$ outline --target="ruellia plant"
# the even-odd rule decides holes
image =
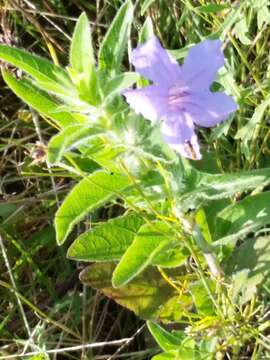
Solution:
[[[218,70],[229,73],[219,40],[207,39],[195,46],[187,44],[190,50],[182,66],[163,48],[154,33],[151,21],[148,17],[138,35],[139,46],[131,54],[131,32],[134,8],[130,0],[122,5],[104,37],[96,56],[88,20],[84,12],[78,19],[70,46],[69,65],[64,67],[21,49],[0,44],[0,58],[23,71],[24,75],[18,79],[7,70],[1,70],[5,82],[20,98],[58,131],[50,140],[47,147],[47,161],[51,168],[64,169],[76,183],[62,202],[55,215],[55,229],[58,246],[68,240],[73,240],[66,255],[73,260],[90,263],[80,274],[81,281],[102,292],[147,321],[148,328],[163,352],[156,355],[152,359],[221,359],[225,358],[238,359],[242,351],[248,348],[253,357],[267,347],[264,333],[269,327],[269,320],[256,316],[255,308],[259,290],[269,273],[270,241],[264,229],[269,222],[270,208],[270,193],[266,187],[270,182],[270,168],[229,173],[220,172],[214,152],[195,136],[194,125],[210,127],[224,121],[218,128],[221,134],[229,114],[231,122],[237,115],[237,102]],[[87,215],[104,206],[113,210],[106,222],[84,221]],[[131,68],[128,60],[135,65],[136,72],[122,70]],[[214,81],[215,93],[209,90]],[[204,136],[210,135],[202,129]]]

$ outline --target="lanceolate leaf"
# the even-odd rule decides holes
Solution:
[[[78,20],[75,29],[72,40],[70,52],[70,62],[73,70],[75,70],[81,80],[79,81],[79,85],[83,98],[95,101],[96,95],[96,77],[95,60],[92,42],[91,30],[90,28],[89,21],[85,13],[83,13]]]
[[[69,248],[68,252],[68,256],[77,260],[86,261],[106,261],[119,260],[131,244],[134,238],[143,224],[144,224],[144,220],[139,215],[133,214],[129,214],[118,218],[113,219],[102,225],[100,225],[78,237]]]
[[[94,54],[93,50],[91,32],[89,22],[86,14],[82,13],[78,20],[75,28],[71,45],[70,58],[70,62],[72,67],[79,72],[86,74],[90,72],[91,74],[91,67],[94,66],[95,62]]]
[[[4,79],[7,84],[17,96],[21,98],[25,103],[36,110],[41,114],[45,116],[54,120],[60,127],[64,127],[73,124],[78,124],[80,121],[76,117],[69,113],[65,111],[59,111],[58,109],[59,105],[46,93],[35,86],[27,79],[18,80],[3,70],[2,74]]]
[[[188,256],[189,256],[189,252],[179,244],[177,244],[174,246],[172,245],[167,249],[159,253],[152,259],[151,264],[166,268],[172,268],[177,267],[183,264]]]
[[[149,16],[147,16],[145,21],[140,30],[139,35],[139,43],[141,44],[145,42],[154,35],[154,28],[152,20]]]
[[[156,341],[161,348],[165,351],[173,350],[178,348],[181,344],[182,340],[182,338],[178,337],[177,336],[170,333],[164,329],[159,325],[158,324],[148,320],[147,325],[149,330]]]
[[[219,174],[215,175],[203,173],[192,170],[186,178],[186,184],[189,189],[188,191],[178,198],[178,203],[182,211],[190,208],[194,209],[201,205],[213,200],[230,197],[237,193],[246,191],[260,186],[264,186],[270,183],[270,168],[266,168],[262,169],[228,174]]]
[[[7,45],[0,44],[0,58],[19,68],[30,75],[36,80],[42,82],[53,82],[57,83],[61,82],[66,85],[71,84],[68,76],[66,72],[60,67],[52,63],[46,59],[30,53],[24,50],[13,47],[5,46]]]
[[[124,255],[114,272],[112,282],[114,287],[120,287],[128,283],[133,278],[145,269],[152,262],[154,258],[170,244],[173,244],[174,239],[167,225],[161,222],[156,222],[152,224],[146,224],[141,227],[133,242]]]
[[[105,36],[100,47],[99,56],[99,66],[102,70],[105,68],[110,71],[114,70],[116,72],[119,70],[122,64],[122,59],[127,46],[128,38],[129,40],[130,30],[133,18],[133,6],[131,1],[127,0],[121,7],[118,12]]]
[[[112,97],[113,95],[121,93],[121,91],[130,87],[137,81],[139,77],[136,73],[132,72],[127,72],[118,75],[108,81],[104,87],[104,96],[107,97]]]
[[[237,132],[235,136],[235,139],[241,139],[241,143],[242,151],[249,160],[253,155],[253,154],[250,150],[251,147],[248,146],[249,141],[252,141],[252,139],[256,140],[258,135],[258,132],[266,111],[270,104],[270,96],[267,96],[262,102],[259,106],[257,106],[254,112],[254,113],[245,126],[241,127]]]
[[[128,308],[143,319],[159,320],[165,322],[173,322],[181,319],[183,315],[183,311],[187,311],[192,305],[192,300],[190,295],[183,295],[180,297],[173,287],[166,282],[155,268],[150,267],[128,284],[119,289],[112,288],[111,279],[113,271],[116,266],[112,263],[97,263],[86,268],[80,275],[80,280],[84,283],[89,285],[96,289],[101,290],[104,294],[123,306]],[[179,268],[172,275],[176,281],[179,274]]]
[[[269,191],[247,197],[241,201],[227,207],[217,214],[216,223],[216,229],[215,238],[218,239],[218,244],[231,242],[235,243],[237,239],[242,238],[249,233],[253,232],[265,225],[269,224],[270,214],[270,191]]]
[[[56,213],[55,221],[57,240],[58,244],[62,244],[64,242],[74,226],[76,224],[89,212],[110,200],[112,197],[119,196],[122,191],[129,186],[129,181],[124,175],[110,173],[103,171],[97,171],[80,181],[72,190],[68,195]]]
[[[144,0],[144,1],[141,6],[141,16],[144,15],[144,14],[148,9],[154,2],[156,0]]]
[[[79,125],[74,125],[67,127],[58,134],[53,137],[50,141],[48,145],[48,161],[52,164],[57,164],[61,159],[64,153],[72,148],[74,148],[84,144],[90,137],[95,135],[101,132],[99,129],[87,126]]]
[[[242,286],[240,290],[241,294],[240,293],[239,303],[244,303],[250,300],[263,280],[269,277],[270,271],[270,237],[259,237],[255,239],[246,239],[232,254],[226,263],[225,271],[229,275],[239,276],[241,273],[245,272],[247,276],[242,276],[243,278]]]
[[[68,256],[71,258],[82,261],[111,261],[120,260],[138,234],[145,221],[142,217],[134,213],[132,213],[110,220],[103,224],[97,226],[79,236],[70,247],[68,251]],[[151,261],[151,264],[169,268],[181,265],[189,254],[179,245],[157,254]]]

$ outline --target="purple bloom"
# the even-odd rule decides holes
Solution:
[[[191,48],[182,67],[164,49],[156,37],[152,37],[144,44],[133,50],[131,59],[136,71],[154,83],[152,85],[139,89],[129,89],[123,93],[131,107],[150,121],[163,120],[161,127],[164,140],[183,156],[194,159],[200,159],[201,157],[197,136],[194,131],[194,124],[206,127],[212,127],[226,119],[229,114],[237,109],[237,106],[232,98],[222,93],[212,93],[209,88],[216,77],[218,69],[224,65],[224,56],[221,49],[221,42],[217,40],[206,40]]]

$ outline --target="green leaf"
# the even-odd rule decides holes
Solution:
[[[171,239],[170,233],[167,224],[160,222],[150,224],[146,224],[141,227],[138,233],[135,237],[132,243],[120,261],[114,272],[112,280],[113,286],[120,287],[126,284],[146,268],[160,252],[164,250],[167,246],[173,242]]]
[[[167,283],[155,268],[150,267],[136,278],[132,280],[129,284],[118,289],[113,288],[111,284],[111,279],[115,266],[113,263],[96,263],[83,270],[80,275],[80,280],[84,283],[89,285],[103,292],[107,297],[111,298],[118,303],[134,312],[143,319],[155,320],[159,320],[164,322],[168,322],[180,320],[184,312],[191,308],[192,304],[191,296],[187,295],[183,295],[179,299],[179,294],[175,292],[175,289]],[[171,274],[176,281],[179,276],[179,268]]]
[[[154,29],[152,19],[148,16],[147,16],[140,30],[139,35],[139,43],[141,44],[145,42],[150,38],[154,36]]]
[[[70,62],[72,67],[80,73],[86,74],[91,74],[91,67],[95,65],[95,60],[93,48],[92,43],[91,31],[88,19],[86,14],[82,13],[77,22],[73,35],[71,44],[70,55]]]
[[[30,360],[48,360],[49,358],[50,357],[46,354],[42,353],[42,354],[32,356],[29,358],[27,359]]]
[[[235,243],[237,239],[242,238],[249,233],[253,232],[265,225],[269,223],[270,213],[270,191],[269,191],[247,197],[240,201],[227,207],[217,214],[215,238],[219,240],[214,244],[221,245],[219,244]]]
[[[257,125],[259,125],[267,108],[270,104],[270,96],[269,96],[264,100],[263,100],[261,104],[258,106],[256,108],[253,115],[246,125],[239,129],[236,135],[235,134],[235,139],[247,140],[251,140],[254,134],[255,129]]]
[[[214,200],[230,197],[237,193],[244,192],[259,187],[267,185],[270,181],[270,168],[265,168],[256,170],[239,172],[228,174],[210,174],[199,172],[194,169],[189,172],[186,172],[186,182],[187,190],[182,196],[178,197],[177,202],[182,211],[196,208]]]
[[[101,136],[97,136],[90,139],[88,146],[88,148],[84,154],[85,156],[89,157],[96,162],[102,167],[111,171],[115,172],[119,172],[119,165],[115,160],[119,155],[125,151],[125,149],[122,145],[112,144]]]
[[[258,29],[261,30],[264,24],[268,25],[270,22],[270,13],[269,9],[267,5],[268,4],[268,0],[267,1],[263,0],[259,0],[259,1],[261,4],[257,9],[257,19]]]
[[[19,68],[31,76],[38,81],[43,82],[55,83],[58,87],[60,82],[61,86],[66,86],[68,87],[72,85],[68,76],[64,69],[52,63],[46,59],[30,53],[24,50],[0,44],[0,58],[15,66]]]
[[[237,99],[241,97],[241,91],[236,82],[234,74],[231,68],[224,67],[219,70],[218,82],[223,86],[226,91],[227,95],[231,95]],[[231,120],[233,118],[232,114],[231,116]],[[228,121],[227,119],[225,123],[229,122]],[[226,128],[224,124],[223,126]],[[222,124],[218,125],[221,126],[221,125]],[[230,120],[229,123],[230,125]],[[226,132],[225,135],[227,134]]]
[[[200,230],[201,231],[204,238],[208,243],[212,243],[212,238],[208,223],[205,211],[201,208],[196,212],[195,217],[196,222],[199,226]]]
[[[108,201],[113,197],[120,196],[120,192],[129,186],[129,182],[127,178],[119,174],[111,174],[104,171],[97,171],[81,180],[70,192],[56,213],[55,221],[57,240],[58,244],[62,244],[64,242],[74,226],[88,213]]]
[[[130,30],[133,18],[133,13],[134,9],[131,1],[127,0],[121,7],[118,12],[113,21],[104,38],[100,47],[98,58],[99,58],[99,65],[100,69],[106,69],[109,71],[113,71],[118,72],[121,66],[124,53],[126,49],[127,44],[130,34]]]
[[[147,321],[147,326],[150,332],[162,350],[167,351],[173,350],[179,348],[180,345],[182,340],[178,337],[170,333],[164,329],[159,325],[158,324],[151,321]]]
[[[215,315],[215,309],[212,301],[205,287],[204,283],[200,280],[198,281],[193,283],[190,287],[190,289],[193,299],[195,305],[198,313],[207,316]],[[206,279],[208,287],[212,293],[215,293],[215,286],[214,282],[210,279]]]
[[[48,159],[49,163],[53,165],[59,163],[63,155],[72,148],[74,148],[84,144],[89,138],[101,132],[101,130],[93,127],[80,125],[73,125],[67,127],[58,134],[52,137],[48,145]]]
[[[237,132],[235,136],[235,139],[241,139],[241,147],[244,148],[244,147],[248,149],[247,157],[249,158],[254,154],[251,154],[248,146],[247,145],[250,140],[258,138],[257,137],[257,132],[259,129],[263,119],[266,110],[270,104],[270,96],[269,96],[258,106],[257,106],[251,118],[246,125],[240,128]]]
[[[257,237],[259,238],[248,239],[236,249],[226,263],[227,265],[225,269],[226,274],[241,277],[238,281],[242,279],[242,286],[239,302],[242,304],[250,300],[251,298],[257,290],[258,286],[270,275],[270,237]],[[237,286],[239,290],[239,283]]]
[[[171,351],[165,352],[154,356],[153,358],[152,356],[152,360],[183,360],[183,359],[179,357],[179,351],[175,350],[173,350]]]
[[[156,0],[144,0],[144,1],[141,6],[141,16],[145,15],[144,14],[148,9],[155,1]]]
[[[7,217],[13,213],[17,210],[17,205],[12,203],[8,203],[7,201],[3,203],[0,203],[0,217],[4,217],[3,218]]]
[[[251,41],[247,35],[249,30],[248,29],[247,20],[245,16],[242,16],[241,18],[236,25],[234,29],[235,31],[236,36],[238,37],[242,44],[246,45],[250,45],[251,43]]]
[[[89,21],[86,14],[82,13],[78,20],[73,34],[70,51],[70,62],[73,70],[74,70],[78,73],[79,87],[81,91],[81,95],[86,99],[89,98],[90,101],[95,101],[96,97],[96,77],[95,60],[93,48],[92,41],[91,31]]]
[[[46,93],[35,86],[30,81],[26,79],[18,80],[7,72],[2,70],[3,78],[7,84],[15,94],[19,97],[27,104],[31,107],[38,111],[42,115],[48,117],[55,121],[60,127],[64,127],[70,125],[82,122],[82,119],[81,121],[73,115],[67,112],[58,110],[59,105]]]
[[[71,258],[82,261],[109,261],[120,260],[131,244],[138,233],[141,227],[145,222],[138,214],[129,214],[124,216],[113,219],[90,230],[84,233],[77,238],[70,247],[68,251],[68,256]],[[151,263],[158,266],[170,268],[179,266],[183,264],[189,254],[186,250],[185,252],[179,244],[177,247],[169,249],[159,254],[153,258]]]
[[[176,350],[171,350],[164,353],[159,354],[153,357],[152,360],[201,360],[206,358],[202,358],[198,355],[201,355],[196,351],[195,344],[196,346],[194,339],[187,337],[182,341],[182,342],[178,349]]]
[[[230,11],[227,15],[224,20],[221,24],[219,28],[216,32],[211,34],[211,37],[218,37],[222,39],[220,40],[224,40],[228,33],[239,19],[242,15],[243,10],[245,6],[245,2],[240,2],[238,7],[231,7]]]
[[[82,261],[106,261],[119,260],[123,255],[132,242],[141,227],[144,223],[144,221],[138,214],[129,214],[127,215],[110,220],[104,224],[97,226],[93,229],[83,234],[76,239],[70,247],[67,255],[71,258]]]
[[[179,244],[174,246],[172,243],[169,249],[165,249],[161,252],[156,255],[151,262],[151,264],[162,267],[167,268],[172,268],[177,267],[183,264],[186,260],[189,255],[189,252]]]
[[[196,10],[203,13],[217,13],[229,8],[231,6],[227,4],[206,4],[208,5],[204,5],[196,7]]]
[[[137,73],[131,72],[126,72],[116,76],[110,80],[106,83],[103,90],[105,99],[106,98],[110,98],[124,90],[130,87],[138,80],[139,76]]]
[[[167,50],[169,54],[175,58],[176,60],[183,59],[187,54],[191,48],[195,46],[195,44],[190,44],[180,49],[172,50]]]

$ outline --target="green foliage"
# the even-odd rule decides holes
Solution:
[[[133,6],[131,1],[127,0],[122,6],[119,10],[111,25],[103,39],[102,43],[101,43],[98,56],[100,69],[106,69],[107,71],[116,73],[119,72],[124,54],[130,34],[131,26],[133,18]]]
[[[111,199],[120,195],[120,192],[129,186],[129,181],[124,175],[110,173],[103,171],[97,171],[91,175],[87,176],[76,185],[65,199],[64,201],[56,213],[55,218],[55,223],[57,239],[58,244],[62,244],[64,242],[74,226],[88,213],[98,207],[107,202]]]
[[[148,9],[154,2],[156,0],[144,0],[141,6],[141,15],[144,15],[145,13]]]
[[[71,86],[70,80],[66,72],[60,67],[41,57],[32,54],[24,50],[13,47],[10,47],[6,45],[0,44],[0,58],[19,68],[35,79],[37,81],[43,83],[52,83],[61,91],[65,93],[66,86]]]
[[[96,86],[97,76],[96,72],[95,63],[94,49],[93,49],[91,32],[87,16],[84,12],[78,20],[74,32],[71,44],[70,53],[70,62],[72,69],[72,73],[75,81],[80,91],[80,95],[87,100],[93,103],[95,103],[97,99],[97,91]]]
[[[225,9],[229,7],[228,5],[224,4],[206,4],[208,5],[203,5],[196,8],[198,10],[203,13],[217,13],[224,10]]]
[[[254,232],[258,229],[269,223],[270,209],[270,192],[269,191],[246,197],[245,199],[227,207],[217,214],[217,224],[215,236],[218,240],[219,245],[229,243],[235,244],[239,238],[243,238],[250,233]]]
[[[90,285],[96,289],[101,290],[107,296],[113,299],[118,303],[134,312],[144,319],[153,319],[160,320],[164,322],[180,320],[184,311],[191,307],[191,297],[184,294],[179,302],[179,296],[175,291],[161,276],[155,268],[149,268],[144,272],[134,279],[127,285],[120,288],[121,289],[112,287],[111,280],[115,265],[112,263],[97,263],[84,269],[80,275],[80,278],[83,283]],[[174,275],[178,274],[175,270]]]
[[[57,125],[63,127],[74,124],[84,122],[83,117],[78,117],[66,111],[59,111],[58,108],[59,105],[45,92],[37,87],[28,80],[26,79],[17,80],[17,79],[8,73],[3,71],[3,77],[8,86],[14,91],[14,93],[30,106],[40,113],[42,115],[51,119],[55,121]]]
[[[138,232],[144,223],[144,220],[139,216],[135,214],[127,214],[127,215],[111,220],[84,233],[75,240],[68,250],[68,256],[74,259],[84,261],[113,261],[118,260],[121,258],[133,241]]]
[[[193,208],[193,209],[214,200],[227,198],[239,193],[267,185],[269,182],[270,168],[256,170],[236,173],[228,174],[215,174],[215,175],[199,172],[192,170],[190,174],[190,178],[186,180],[189,190],[179,197],[178,202],[183,209]]]
[[[103,89],[104,96],[106,100],[112,97],[116,94],[118,94],[125,89],[129,88],[130,87],[135,83],[139,76],[135,73],[131,72],[125,72],[127,73],[122,73],[118,75],[117,75],[107,82]]]
[[[258,288],[269,275],[270,267],[270,240],[268,236],[262,237],[246,239],[244,243],[239,246],[232,254],[227,264],[226,269],[227,273],[233,276],[234,280],[234,294],[235,300],[242,304],[243,304],[250,300],[258,290]],[[236,290],[238,295],[236,297]]]
[[[159,325],[156,323],[149,321],[148,320],[147,325],[149,330],[156,341],[162,350],[167,351],[174,350],[180,346],[181,342],[182,339],[178,336],[174,335],[170,333],[164,329]]]
[[[54,177],[59,176],[59,167],[66,171],[62,176],[79,179],[63,200],[55,215],[55,227],[58,245],[63,244],[68,236],[75,238],[74,229],[89,213],[93,214],[94,222],[78,228],[77,237],[68,250],[68,257],[75,260],[95,263],[83,270],[80,276],[81,281],[100,291],[144,319],[149,319],[148,328],[164,353],[156,355],[152,359],[214,359],[215,354],[221,358],[239,358],[247,344],[255,344],[253,355],[265,337],[260,329],[269,325],[261,324],[253,308],[263,282],[269,274],[269,236],[257,237],[256,232],[262,231],[268,235],[270,193],[265,187],[269,185],[270,173],[268,154],[269,127],[267,123],[269,74],[260,80],[261,74],[267,74],[267,69],[262,66],[261,52],[268,40],[262,31],[269,22],[269,10],[266,3],[259,0],[247,6],[247,1],[235,6],[217,3],[194,6],[189,0],[171,9],[165,1],[143,1],[138,10],[145,19],[134,18],[134,5],[128,0],[120,6],[118,2],[111,2],[110,6],[120,8],[101,41],[102,33],[95,22],[93,39],[87,15],[83,12],[76,24],[70,47],[70,64],[65,68],[21,49],[0,45],[0,58],[21,69],[25,73],[20,80],[3,70],[3,78],[14,93],[43,117],[51,119],[60,131],[56,135],[46,134],[46,139],[50,137],[47,153],[51,179],[55,187]],[[241,107],[237,121],[232,117],[214,130],[210,136],[204,129],[200,132],[205,149],[204,160],[197,164],[180,158],[163,142],[159,123],[153,124],[132,112],[123,100],[122,92],[136,83],[138,87],[148,86],[149,82],[130,71],[120,72],[128,66],[125,54],[131,44],[142,43],[154,34],[154,29],[166,45],[177,49],[169,52],[177,59],[183,59],[189,48],[201,39],[221,37],[226,40],[226,67],[221,71],[213,89],[223,88],[237,98]],[[4,205],[0,203],[0,217],[5,221],[21,208],[11,202]],[[113,203],[117,204],[118,213],[110,206],[104,219],[96,210]],[[182,330],[170,332],[158,325],[158,321],[173,324]],[[37,238],[47,246],[52,236],[50,228],[50,236],[39,234]],[[139,28],[138,41],[130,38]],[[21,250],[24,257],[30,261],[27,253]],[[99,50],[96,57],[94,43]],[[255,28],[261,32],[256,35]]]
[[[85,144],[89,139],[97,134],[102,133],[101,129],[96,128],[84,125],[75,125],[69,126],[64,129],[58,134],[53,137],[50,141],[48,145],[48,160],[50,164],[54,165],[59,163],[64,155],[70,150],[81,146]]]
[[[115,270],[113,275],[112,282],[114,287],[120,287],[127,284],[132,279],[145,269],[153,260],[157,255],[173,244],[172,235],[169,228],[162,222],[157,222],[143,225],[135,236],[132,243],[125,253]]]

